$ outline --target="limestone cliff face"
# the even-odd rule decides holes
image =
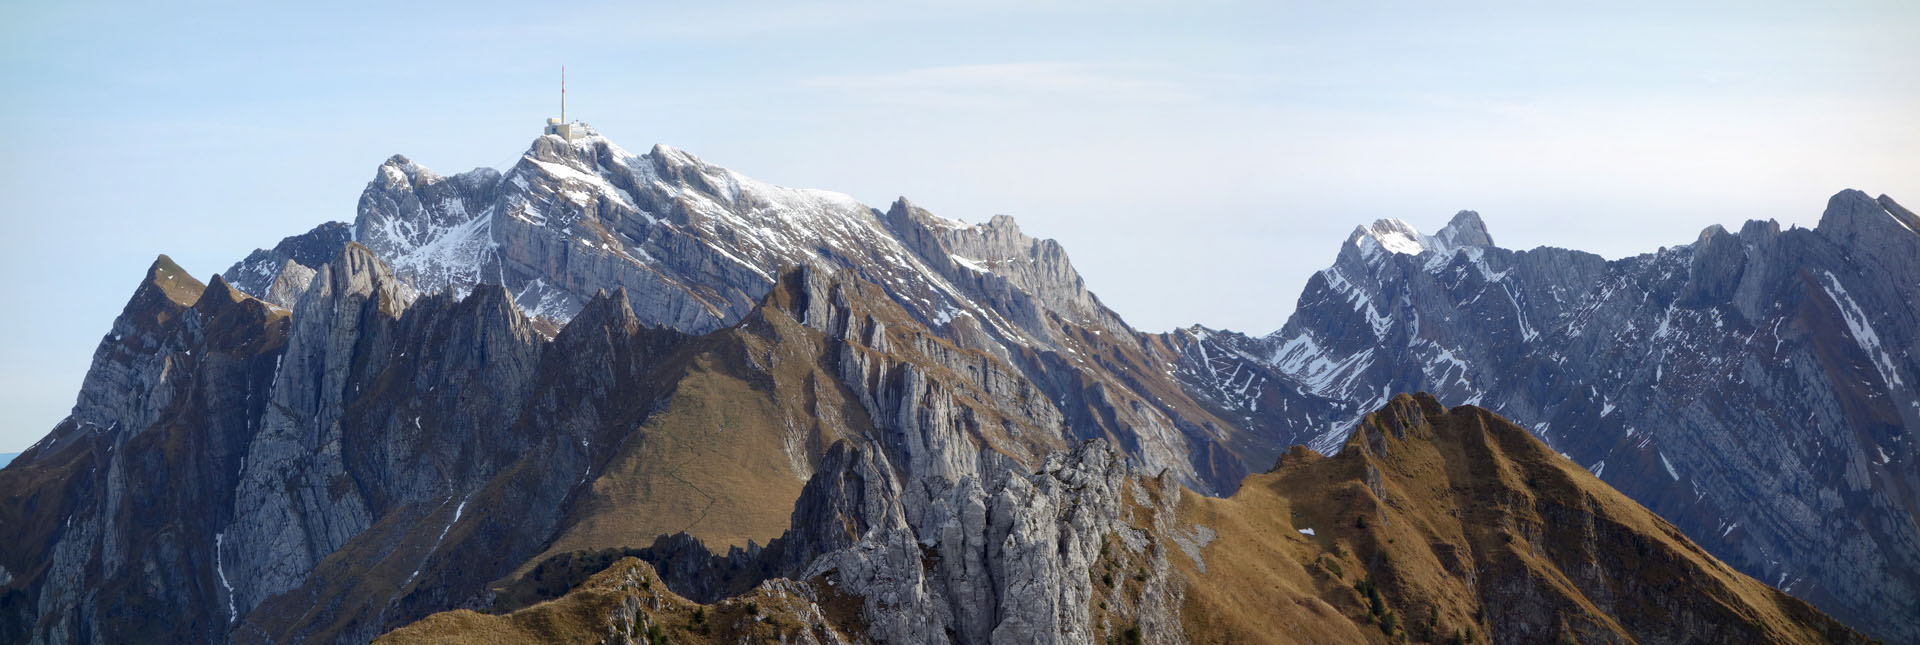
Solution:
[[[725,597],[719,590],[699,587],[699,580],[736,577],[736,587],[789,579],[858,599],[859,638],[876,642],[1091,642],[1115,631],[1092,620],[1092,569],[1109,534],[1123,529],[1129,466],[1103,439],[1082,443],[1070,450],[1058,416],[1035,388],[988,356],[954,348],[900,317],[860,312],[890,308],[870,287],[826,281],[819,273],[800,271],[776,297],[790,302],[795,318],[826,333],[832,348],[825,359],[840,364],[840,375],[874,423],[876,434],[857,444],[844,440],[831,445],[795,504],[789,530],[762,550],[719,556],[689,544],[645,553],[665,579],[709,602]],[[1169,605],[1159,608],[1161,623],[1176,625]]]

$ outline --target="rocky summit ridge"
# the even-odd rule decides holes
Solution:
[[[1920,231],[1920,221],[1894,203],[1842,193],[1817,231],[1709,230],[1694,244],[1612,263],[1565,250],[1500,250],[1472,211],[1430,237],[1387,219],[1355,231],[1333,267],[1316,275],[1288,327],[1263,338],[1197,327],[1163,335],[1136,332],[1091,293],[1059,244],[1026,236],[1008,216],[965,225],[900,199],[882,211],[836,193],[769,186],[663,145],[637,155],[594,135],[538,138],[511,168],[441,175],[399,154],[378,166],[351,223],[329,223],[252,254],[203,285],[162,255],[101,343],[72,415],[0,474],[0,641],[119,642],[162,632],[185,642],[474,638],[634,641],[661,638],[809,642],[1050,642],[1230,640],[1660,640],[1659,634],[1742,635],[1792,642],[1860,636],[1719,562],[1764,579],[1779,567],[1814,584],[1767,580],[1874,634],[1903,638],[1899,610],[1912,566],[1910,407],[1912,298],[1920,254],[1889,225]],[[1544,560],[1517,549],[1605,539],[1635,544],[1674,575],[1647,589],[1611,550],[1558,549]],[[1299,508],[1346,514],[1362,488],[1380,511],[1374,524],[1294,526]],[[1418,428],[1420,460],[1401,463],[1364,444],[1385,428]],[[1531,436],[1484,410],[1391,395],[1405,390],[1481,405],[1525,423]],[[1867,589],[1838,591],[1805,561],[1868,580]],[[1508,447],[1491,461],[1456,451],[1493,441]],[[1463,513],[1486,519],[1492,534],[1446,524]],[[1272,582],[1293,609],[1274,613],[1260,585]],[[1780,439],[1795,417],[1821,434]],[[1862,529],[1824,542],[1819,526]],[[1435,485],[1485,494],[1435,498]],[[1572,517],[1586,532],[1542,528]],[[1739,379],[1702,378],[1737,363]],[[1499,436],[1448,430],[1468,421]],[[1873,446],[1879,464],[1850,458]]]
[[[1147,467],[1169,470],[1200,491],[1229,491],[1245,473],[1271,461],[1279,449],[1236,440],[1209,404],[1196,400],[1165,372],[1177,351],[1130,327],[1088,290],[1059,243],[1027,237],[1008,216],[972,226],[931,214],[902,197],[882,212],[838,193],[767,185],[661,144],[636,155],[599,135],[572,140],[544,135],[505,173],[484,168],[446,177],[398,154],[382,164],[361,196],[351,238],[389,263],[397,280],[415,292],[462,294],[480,284],[502,285],[539,330],[562,326],[597,292],[624,288],[641,322],[699,335],[735,323],[750,312],[781,271],[801,265],[876,284],[915,320],[959,344],[1009,364],[1064,404],[1062,411],[1077,437],[1124,438]],[[248,257],[228,272],[256,277],[249,292],[265,298],[283,274],[299,278],[304,249],[341,246],[340,224],[329,224]]]

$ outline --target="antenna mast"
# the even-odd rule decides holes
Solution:
[[[565,69],[563,64],[562,68],[561,97],[561,120],[562,124],[566,124],[565,113]]]

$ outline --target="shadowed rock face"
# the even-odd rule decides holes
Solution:
[[[287,314],[238,293],[219,277],[204,286],[161,255],[99,346],[73,414],[0,473],[0,525],[6,533],[0,541],[0,641],[134,642],[162,632],[195,641],[217,641],[225,632],[226,607],[215,565],[214,536],[232,517],[236,476],[257,420],[264,410],[277,356],[283,351],[289,330]]]
[[[1749,222],[1736,233],[1712,226],[1691,244],[1615,261],[1553,247],[1517,252],[1491,246],[1478,217],[1466,212],[1430,239],[1387,225],[1356,231],[1331,268],[1314,275],[1286,327],[1263,339],[1196,328],[1185,333],[1208,347],[1216,371],[1270,369],[1316,395],[1371,406],[1393,392],[1426,390],[1449,402],[1479,404],[1507,416],[1678,526],[1701,545],[1740,569],[1889,640],[1920,639],[1920,475],[1913,436],[1920,427],[1920,386],[1920,219],[1888,198],[1848,190],[1833,197],[1817,229],[1783,230],[1771,222]],[[1329,453],[1340,445],[1351,422],[1287,438]]]

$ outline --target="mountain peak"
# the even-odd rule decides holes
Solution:
[[[193,305],[195,309],[211,315],[215,314],[229,306],[245,300],[249,297],[233,288],[222,275],[215,274],[207,283],[200,296]]]
[[[439,175],[403,155],[395,154],[382,163],[374,183],[392,187],[397,187],[423,183],[432,183],[440,179]]]
[[[1377,247],[1396,254],[1417,255],[1429,250],[1427,242],[1431,237],[1422,235],[1408,223],[1402,220],[1391,218],[1376,219],[1370,226],[1361,226],[1356,228],[1349,238],[1349,244],[1361,245],[1365,249],[1372,247]]]
[[[414,300],[415,290],[396,278],[387,263],[371,250],[357,242],[348,242],[321,273],[327,276],[328,282],[327,288],[338,297],[353,296],[380,299],[383,312],[395,318]]]
[[[948,230],[963,230],[973,227],[967,223],[937,215],[914,203],[904,196],[899,196],[884,213],[884,219],[897,235],[912,237],[915,230],[936,228]]]
[[[1496,246],[1478,212],[1470,210],[1461,210],[1434,236],[1454,247],[1467,246],[1475,246],[1489,247]]]
[[[611,292],[604,289],[598,289],[569,322],[561,330],[557,339],[569,343],[577,342],[576,337],[591,337],[614,330],[629,334],[642,325],[632,307],[627,290],[623,286],[614,288]]]
[[[159,254],[146,273],[147,278],[144,286],[151,286],[155,288],[170,301],[181,306],[190,306],[196,302],[207,287],[165,254]]]
[[[1378,219],[1368,226],[1357,227],[1349,237],[1348,244],[1360,247],[1363,253],[1379,248],[1395,254],[1416,256],[1428,252],[1445,254],[1462,247],[1491,247],[1493,242],[1478,214],[1474,211],[1461,210],[1436,235],[1425,235],[1403,220],[1392,218]]]
[[[1704,243],[1717,237],[1726,236],[1730,234],[1726,228],[1720,224],[1714,223],[1703,228],[1696,238],[1696,244]]]
[[[1845,189],[1831,197],[1815,230],[1849,243],[1860,240],[1900,234],[1920,235],[1920,219],[1885,195],[1877,199],[1858,189]]]
[[[1418,231],[1408,223],[1396,218],[1376,219],[1371,225],[1360,229],[1389,250],[1400,253],[1416,254],[1423,250]]]

